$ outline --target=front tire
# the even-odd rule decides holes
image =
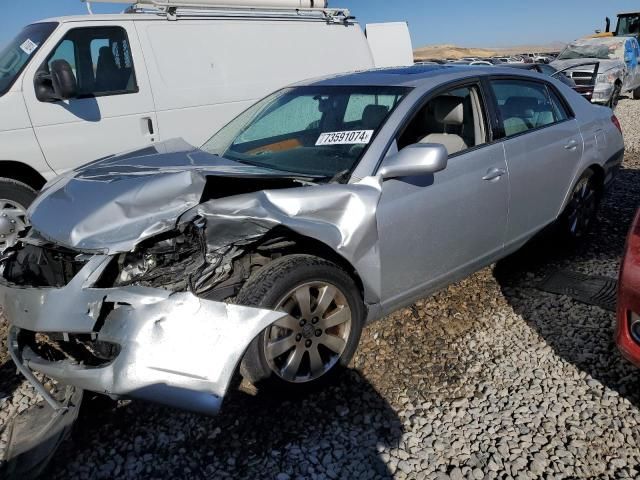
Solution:
[[[575,185],[568,203],[559,220],[558,224],[560,231],[561,237],[572,243],[576,243],[582,240],[589,231],[596,219],[600,201],[600,189],[593,171],[589,168],[581,177]]]
[[[635,100],[639,100],[640,98],[640,87],[639,87],[633,90],[633,99]]]
[[[291,255],[273,261],[256,272],[242,288],[237,298],[238,304],[288,312],[287,317],[268,328],[253,341],[247,350],[241,364],[240,372],[243,377],[255,385],[275,391],[288,390],[302,391],[322,385],[328,381],[350,362],[359,342],[365,317],[365,309],[360,292],[352,278],[341,268],[329,261],[311,255]]]
[[[24,183],[11,179],[2,178],[0,181],[0,252],[14,243],[21,231],[28,226],[26,215],[27,209],[36,197],[36,191]]]

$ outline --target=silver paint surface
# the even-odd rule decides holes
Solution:
[[[118,397],[138,398],[208,414],[217,413],[245,349],[260,332],[286,315],[284,313],[204,300],[189,293],[176,293],[148,288],[104,289],[78,288],[71,284],[61,289],[24,289],[0,284],[0,303],[5,306],[5,315],[11,324],[11,337],[15,338],[20,329],[42,332],[92,333],[96,321],[94,313],[105,302],[112,302],[117,306],[107,317],[97,336],[97,340],[115,343],[121,346],[120,354],[107,366],[89,367],[66,360],[53,362],[42,359],[29,348],[11,340],[8,346],[12,357],[24,366],[76,387]],[[66,315],[60,305],[60,297],[65,299]]]

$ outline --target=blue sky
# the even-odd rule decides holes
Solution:
[[[349,7],[362,23],[405,20],[409,21],[415,47],[430,44],[455,44],[463,46],[491,47],[549,43],[555,41],[567,41],[604,27],[604,17],[608,15],[614,18],[617,11],[640,10],[640,1],[634,0],[518,0],[330,0],[331,6]],[[0,22],[0,45],[4,44],[23,26],[33,21],[52,16],[86,13],[86,7],[78,0],[1,0],[4,5]],[[96,13],[121,11],[125,5],[96,4],[93,9]]]

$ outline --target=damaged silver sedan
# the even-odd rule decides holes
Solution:
[[[254,384],[275,387],[306,388],[328,379],[354,355],[363,326],[513,252],[543,228],[553,223],[566,238],[583,237],[595,215],[600,198],[623,158],[623,138],[611,110],[592,105],[559,81],[510,69],[433,66],[368,72],[330,78],[284,89],[255,104],[198,150],[177,140],[143,150],[97,161],[50,181],[27,213],[32,227],[1,258],[0,301],[11,326],[8,348],[17,366],[56,410],[65,407],[36,380],[34,370],[65,384],[115,397],[138,398],[210,414],[216,414],[236,372]]]

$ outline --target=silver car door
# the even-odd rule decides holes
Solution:
[[[389,311],[473,271],[501,254],[506,231],[508,207],[508,182],[507,167],[502,145],[487,143],[486,114],[478,85],[466,89],[472,98],[465,97],[465,87],[429,100],[409,122],[397,140],[399,149],[413,143],[441,143],[448,147],[450,155],[448,166],[445,170],[430,175],[390,179],[384,182],[377,215],[380,240],[383,309]],[[464,97],[464,104],[458,110],[468,117],[462,122],[447,110],[440,112],[432,105],[441,97],[449,97],[445,102],[451,103],[456,95]],[[437,122],[443,120],[453,122],[438,128]],[[469,130],[475,128],[475,135],[472,140]],[[448,133],[427,133],[440,130]],[[477,110],[468,103],[476,103]],[[415,125],[422,125],[422,131]]]
[[[543,82],[507,79],[490,81],[498,105],[505,137],[503,144],[505,149],[511,188],[509,221],[506,244],[517,244],[525,241],[538,231],[555,220],[560,212],[583,152],[583,141],[578,125],[566,103],[555,89]]]

